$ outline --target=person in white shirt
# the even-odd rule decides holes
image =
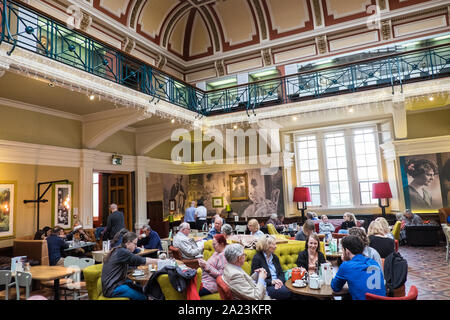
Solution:
[[[327,216],[322,214],[321,219],[322,220],[319,224],[319,234],[325,234],[326,238],[327,241],[331,240],[332,236],[332,234],[335,230],[335,229],[334,225],[330,223]]]
[[[205,223],[206,225],[207,211],[207,210],[205,206],[204,205],[203,200],[198,200],[197,203],[197,207],[195,211],[196,226],[198,230],[202,230],[204,225]]]
[[[190,231],[190,226],[188,222],[184,222],[180,224],[178,233],[175,236],[173,240],[173,246],[180,249],[183,259],[192,259],[201,258],[203,255],[203,248],[199,247],[194,239],[189,237]]]
[[[249,230],[251,235],[252,235],[259,238],[259,237],[264,236],[264,234],[260,229],[260,227],[258,221],[255,219],[251,219],[248,223],[247,227],[248,227]]]

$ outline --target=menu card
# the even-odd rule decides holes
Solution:
[[[106,240],[108,241],[104,241],[102,242],[103,246],[103,251],[105,252],[109,252],[110,248],[110,240]]]
[[[18,257],[13,257],[11,260],[11,272],[14,273],[17,271],[23,272],[24,270],[24,265],[27,258],[27,256],[16,256]]]

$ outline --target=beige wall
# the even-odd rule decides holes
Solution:
[[[98,145],[95,149],[104,152],[116,153],[128,155],[136,155],[135,135],[134,133],[125,131],[119,131],[114,134]]]
[[[1,113],[0,139],[22,142],[56,146],[74,148],[81,148],[82,144],[82,126],[80,121],[57,117],[43,113],[39,113],[21,109],[3,106],[0,105]]]
[[[36,213],[37,207],[35,203],[24,204],[22,200],[32,200],[37,198],[37,183],[49,181],[67,179],[73,183],[73,193],[72,208],[79,208],[79,168],[73,168],[14,164],[0,163],[0,181],[16,181],[17,190],[15,192],[16,197],[15,220],[15,237],[21,237],[28,235],[34,235],[36,228]],[[51,226],[52,204],[52,189],[50,189],[43,198],[49,201],[45,203],[41,203],[40,208],[40,228],[47,226]],[[13,239],[8,240],[0,240],[0,247],[8,247],[13,245]],[[41,193],[44,188],[41,186]]]
[[[431,137],[437,136],[450,135],[450,109],[443,109],[445,110],[429,111],[428,112],[412,113],[407,115],[407,121],[408,139]]]

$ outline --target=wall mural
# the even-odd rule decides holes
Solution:
[[[448,207],[450,203],[450,153],[439,153],[435,154],[431,154],[400,157],[403,186],[406,208],[416,211],[430,211],[434,212],[443,207]]]
[[[284,216],[283,191],[282,171],[281,168],[271,168],[271,170],[259,169],[254,169],[243,171],[218,172],[201,174],[185,175],[162,174],[161,179],[163,186],[163,204],[165,218],[169,213],[169,200],[176,199],[176,217],[184,214],[185,209],[189,206],[191,201],[203,200],[209,216],[216,214],[226,214],[225,208],[227,204],[230,204],[233,212],[237,213],[241,217],[267,217],[276,212],[280,216]]]

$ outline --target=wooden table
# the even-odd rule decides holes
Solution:
[[[133,272],[135,271],[130,271],[127,276],[128,278],[129,279],[140,284],[140,285],[145,286],[148,281],[152,275],[154,273],[150,271],[149,272],[148,265],[146,269],[135,269],[144,271],[144,275],[140,276],[133,276]]]
[[[76,270],[72,268],[68,268],[61,266],[49,266],[39,265],[30,267],[30,271],[33,280],[44,281],[54,281],[54,300],[59,300],[59,280],[68,276],[72,275]]]
[[[285,286],[293,293],[305,296],[309,296],[314,297],[320,299],[330,299],[334,297],[334,296],[338,296],[347,295],[348,293],[348,287],[346,286],[339,292],[333,292],[330,285],[327,285],[323,284],[320,289],[312,289],[307,285],[306,287],[300,288],[294,287],[292,284],[291,279],[290,279],[285,282]]]
[[[66,242],[73,246],[69,246],[69,247],[70,248],[64,249],[64,251],[68,251],[75,250],[75,249],[87,247],[92,246],[92,247],[96,245],[96,243],[94,242],[82,242],[76,245],[73,245],[73,242],[68,242],[70,241]]]
[[[144,249],[142,250],[138,253],[137,254],[141,256],[145,256],[155,252],[159,251],[159,249]]]

